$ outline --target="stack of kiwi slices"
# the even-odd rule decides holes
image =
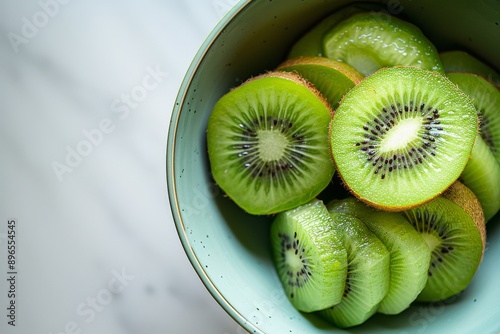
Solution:
[[[485,254],[487,222],[500,210],[500,104],[499,75],[491,67],[468,52],[455,50],[440,50],[412,23],[396,17],[382,18],[377,4],[355,4],[342,9],[327,17],[298,39],[282,63],[264,73],[259,73],[228,92],[215,104],[207,125],[207,148],[213,180],[247,214],[270,216],[271,250],[277,274],[292,305],[301,312],[314,313],[338,327],[345,328],[361,324],[377,313],[392,315],[399,314],[415,302],[437,302],[458,295],[470,284]]]

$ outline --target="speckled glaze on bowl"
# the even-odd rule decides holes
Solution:
[[[205,133],[208,117],[217,99],[233,87],[252,76],[273,68],[284,59],[288,49],[296,38],[319,19],[350,1],[306,0],[257,0],[240,2],[225,16],[205,41],[192,63],[181,86],[172,114],[167,146],[167,181],[172,211],[178,233],[189,259],[207,288],[224,309],[247,331],[257,333],[313,333],[500,333],[500,267],[497,263],[500,256],[500,219],[498,215],[488,225],[488,248],[483,262],[469,288],[460,296],[450,301],[426,305],[416,304],[398,316],[375,315],[364,324],[346,331],[332,327],[314,315],[303,314],[295,310],[286,298],[271,262],[268,232],[270,217],[252,217],[244,213],[225,197],[211,179],[206,151]],[[500,69],[500,3],[496,0],[443,0],[439,1],[391,0],[382,4],[388,12],[399,13],[406,19],[418,25],[440,50],[459,48],[468,50]]]

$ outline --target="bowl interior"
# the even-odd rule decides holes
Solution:
[[[288,302],[272,265],[268,237],[269,217],[254,217],[246,214],[232,203],[212,181],[207,157],[205,136],[207,120],[215,102],[230,89],[250,77],[274,68],[283,59],[294,40],[320,19],[350,1],[304,0],[241,1],[218,25],[200,48],[183,82],[173,111],[167,149],[167,181],[173,215],[181,241],[194,267],[209,290],[226,311],[250,332],[275,333],[337,333],[344,332],[325,323],[316,316],[299,313]],[[500,258],[500,218],[498,214],[488,225],[489,243],[485,258],[470,287],[461,295],[451,301],[425,305],[415,305],[398,316],[375,315],[361,326],[349,330],[353,333],[370,332],[379,333],[464,332],[498,332],[500,309],[497,297],[500,293],[500,286],[496,283],[500,273],[500,267],[495,264],[495,256]],[[500,69],[500,44],[490,41],[500,34],[500,4],[493,0],[391,1],[383,5],[389,13],[397,14],[419,26],[440,50],[459,48],[467,50],[495,67]]]

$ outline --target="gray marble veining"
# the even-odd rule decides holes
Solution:
[[[24,1],[3,1],[0,6],[0,59],[2,66],[0,73],[0,237],[2,276],[0,285],[1,333],[93,333],[149,333],[242,333],[240,328],[211,297],[191,267],[178,239],[169,208],[165,181],[165,149],[169,120],[178,88],[192,59],[205,38],[236,0],[167,0],[86,2],[77,0]],[[6,262],[7,222],[15,218],[17,243],[16,327],[7,324],[7,299]]]

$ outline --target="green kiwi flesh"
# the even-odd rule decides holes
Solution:
[[[494,69],[468,52],[461,50],[452,50],[439,53],[445,72],[460,72],[478,74],[494,84],[495,86],[500,87],[500,74]]]
[[[478,130],[478,121],[476,111],[470,99],[448,79],[439,73],[412,67],[403,67],[399,66],[380,70],[365,79],[345,95],[336,111],[330,126],[330,134],[332,153],[336,167],[344,183],[357,198],[379,209],[387,211],[400,211],[420,205],[436,197],[448,188],[460,175],[468,162]]]
[[[426,242],[423,238],[399,213],[379,212],[374,214],[367,216],[362,220],[368,227],[382,242],[387,248],[390,253],[390,280],[389,291],[382,301],[377,312],[385,314],[398,314],[406,310],[417,297],[426,285],[429,265],[431,254]]]
[[[382,242],[390,253],[390,280],[389,291],[380,304],[378,312],[385,314],[398,314],[407,309],[423,289],[427,281],[429,264],[431,255],[429,247],[423,238],[400,213],[394,213],[378,211],[368,207],[363,203],[351,197],[346,199],[330,201],[327,206],[330,212],[337,210],[354,216],[363,221],[366,225]]]
[[[332,109],[335,109],[342,98],[349,90],[361,81],[364,77],[352,67],[344,63],[341,63],[334,60],[323,57],[297,57],[283,62],[276,70],[298,73],[302,77],[312,83],[328,101]]]
[[[389,290],[390,268],[390,256],[389,252],[382,242],[370,231],[362,221],[350,215],[341,213],[331,212],[335,229],[341,235],[347,251],[348,267],[344,294],[341,303],[318,312],[321,317],[338,327],[345,328],[359,325],[376,313],[381,302]]]
[[[371,206],[367,205],[363,202],[349,195],[348,197],[340,199],[334,199],[330,201],[326,204],[328,211],[333,212],[343,213],[353,215],[360,219],[362,219],[367,216],[371,215],[379,211]]]
[[[347,270],[347,254],[343,244],[337,236],[339,232],[334,229],[332,219],[323,203],[316,199],[294,209],[278,213],[271,225],[271,241],[275,266],[287,296],[291,303],[300,311],[309,312],[320,310],[339,303],[343,296]]]
[[[299,56],[324,56],[323,45],[323,40],[325,36],[333,27],[344,19],[357,12],[364,11],[379,11],[384,8],[380,5],[368,3],[356,3],[358,4],[349,5],[338,10],[331,14],[330,14],[317,23],[309,30],[300,37],[294,44],[288,54],[288,58],[295,58]]]
[[[474,192],[474,193],[481,204],[485,218],[488,222],[500,209],[500,165],[495,158],[488,146],[478,134],[470,158],[460,177],[461,182]]]
[[[478,114],[480,125],[480,134],[483,139],[488,145],[496,158],[500,165],[500,90],[481,76],[469,73],[447,73],[448,78],[454,83],[466,94],[472,99]]]
[[[485,215],[483,209],[479,200],[472,190],[459,181],[456,181],[444,192],[442,196],[447,199],[458,205],[472,218],[478,229],[481,236],[482,244],[482,258],[486,249],[487,236]]]
[[[246,212],[257,215],[271,214],[287,210],[308,202],[323,190],[329,183],[334,173],[328,138],[328,128],[332,112],[327,102],[312,85],[296,74],[284,72],[271,72],[255,77],[235,88],[219,99],[215,105],[208,121],[207,132],[207,147],[211,170],[214,180],[227,195]]]
[[[365,75],[369,75],[381,68],[400,65],[413,66],[444,73],[439,55],[435,47],[415,25],[392,16],[384,17],[370,13],[357,13],[344,20],[333,27],[324,39],[324,51],[327,58],[335,59],[349,64]]]
[[[444,300],[460,293],[469,285],[481,261],[483,248],[481,236],[477,226],[470,215],[458,205],[441,196],[423,205],[404,212],[405,217],[424,238],[432,252],[426,285],[417,298],[418,301],[429,302]]]

